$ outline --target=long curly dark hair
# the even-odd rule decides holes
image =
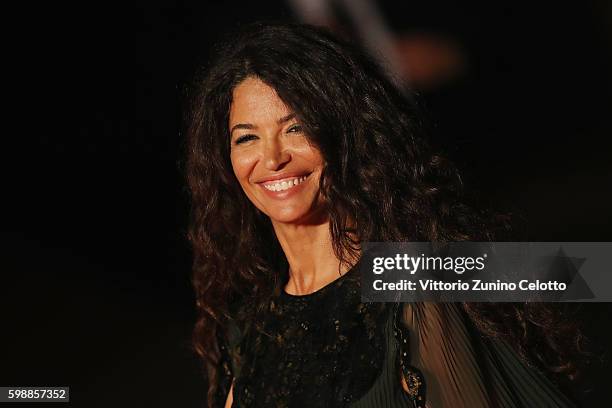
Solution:
[[[189,238],[193,248],[193,278],[199,315],[194,331],[193,343],[207,368],[209,380],[208,403],[212,403],[217,382],[216,371],[220,353],[218,339],[224,332],[228,318],[234,318],[231,306],[236,300],[252,305],[245,319],[252,319],[264,310],[274,290],[287,279],[286,260],[268,218],[247,199],[234,175],[229,157],[230,151],[228,121],[233,88],[249,76],[258,78],[274,89],[287,106],[291,108],[324,158],[325,165],[320,181],[320,193],[327,204],[334,252],[342,263],[352,264],[358,258],[359,241],[491,241],[500,230],[489,214],[474,210],[465,203],[461,179],[456,169],[443,156],[435,154],[426,141],[417,107],[391,83],[378,65],[359,48],[336,38],[326,31],[312,26],[288,24],[256,24],[244,29],[219,48],[213,63],[196,82],[197,91],[192,97],[188,128],[186,174],[192,198]],[[484,335],[505,338],[528,361],[570,378],[578,374],[571,353],[582,341],[578,330],[553,307],[540,304],[468,304],[462,305],[474,324]]]

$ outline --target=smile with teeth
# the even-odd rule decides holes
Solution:
[[[278,182],[272,182],[264,184],[263,183],[263,187],[271,191],[284,191],[292,188],[298,185],[304,181],[308,177],[306,176],[299,177],[288,179]]]

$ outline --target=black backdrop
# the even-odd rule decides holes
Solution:
[[[7,106],[5,139],[18,145],[4,150],[6,204],[3,234],[9,245],[2,255],[0,385],[70,385],[72,406],[79,407],[195,407],[202,406],[205,385],[188,342],[195,315],[189,279],[190,253],[184,238],[187,216],[187,196],[179,167],[185,90],[198,65],[206,61],[209,48],[224,30],[258,19],[292,19],[291,11],[284,2],[173,2],[156,0],[129,3],[104,1],[57,5],[26,4],[6,11],[4,59]],[[440,1],[399,5],[387,0],[380,5],[393,29],[438,30],[463,42],[470,66],[466,75],[446,86],[419,94],[432,120],[432,136],[463,169],[468,186],[481,192],[482,201],[526,216],[530,241],[611,241],[611,150],[612,50],[610,9],[603,0],[548,6],[524,2],[461,5]],[[586,305],[582,314],[592,341],[605,347],[610,344],[609,304]],[[610,375],[605,366],[590,371],[594,392],[585,398],[585,406],[607,406]]]

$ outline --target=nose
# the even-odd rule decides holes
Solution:
[[[277,138],[272,138],[274,139],[269,139],[264,143],[263,160],[264,165],[266,169],[274,171],[279,170],[288,162],[291,160],[291,154],[285,149]]]

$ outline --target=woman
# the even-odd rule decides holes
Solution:
[[[560,325],[552,310],[539,305],[407,304],[361,303],[356,265],[360,255],[360,241],[450,241],[491,239],[493,231],[483,217],[460,202],[460,179],[450,163],[431,153],[421,135],[414,107],[389,81],[376,65],[358,49],[310,26],[272,24],[250,26],[219,50],[218,57],[199,83],[189,130],[187,172],[193,201],[190,237],[194,250],[194,282],[200,315],[194,333],[194,343],[207,368],[209,382],[208,401],[209,406],[307,406],[398,407],[573,406],[536,367],[571,377],[576,373],[567,352],[577,337],[573,327]]]

